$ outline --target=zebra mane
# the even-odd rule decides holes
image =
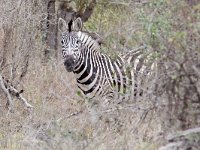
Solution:
[[[73,21],[71,19],[70,22],[68,24],[68,31],[71,32],[72,31],[72,27]]]
[[[101,48],[101,44],[99,43],[97,39],[96,39],[92,36],[90,35],[92,34],[88,34],[88,32],[83,31],[79,31],[78,34],[78,36],[83,43],[87,46],[91,45],[91,41],[93,43],[93,47],[95,47],[95,49],[100,49]],[[86,40],[86,39],[90,39],[91,40]]]
[[[102,38],[101,36],[100,38],[100,35],[96,33],[85,31],[81,31],[91,37],[92,39],[96,41],[99,45],[100,46],[103,44],[105,44]]]

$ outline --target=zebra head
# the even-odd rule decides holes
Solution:
[[[60,31],[61,31],[61,36],[62,54],[64,59],[64,63],[65,67],[68,72],[72,72],[73,71],[75,66],[79,59],[81,52],[81,42],[78,36],[78,32],[82,29],[82,22],[80,18],[78,18],[74,21],[71,20],[68,24],[68,27],[66,21],[61,18],[59,18],[58,26]]]

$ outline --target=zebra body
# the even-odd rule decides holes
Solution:
[[[59,19],[59,24],[62,24],[63,27],[65,27],[65,32],[62,32],[62,53],[65,60],[64,65],[65,63],[66,70],[75,74],[77,82],[77,85],[81,90],[88,98],[92,98],[100,96],[100,97],[105,96],[109,96],[113,97],[116,93],[120,94],[121,93],[127,93],[130,95],[136,95],[138,83],[136,83],[136,75],[143,71],[145,65],[142,65],[141,62],[144,63],[143,59],[137,59],[141,56],[140,51],[135,52],[131,57],[127,55],[123,57],[119,57],[114,60],[107,55],[100,52],[100,45],[97,40],[93,39],[88,33],[82,32],[80,28],[77,30],[74,29],[74,27],[82,24],[80,17],[70,24],[72,25],[68,24],[68,29],[66,23],[63,19]]]

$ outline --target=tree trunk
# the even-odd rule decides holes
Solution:
[[[57,46],[56,48],[57,42],[57,25],[56,21],[55,4],[55,0],[49,0],[51,1],[47,1],[47,12],[48,18],[47,16],[46,31],[46,41],[45,58],[45,62],[46,60],[48,61],[49,59],[56,58],[57,54],[56,52],[57,50]]]

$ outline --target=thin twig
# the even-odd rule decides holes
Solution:
[[[71,118],[72,116],[76,116],[80,114],[81,112],[82,114],[82,111],[79,111],[75,112],[70,114],[70,115],[57,119],[57,122],[60,122],[65,119]]]

